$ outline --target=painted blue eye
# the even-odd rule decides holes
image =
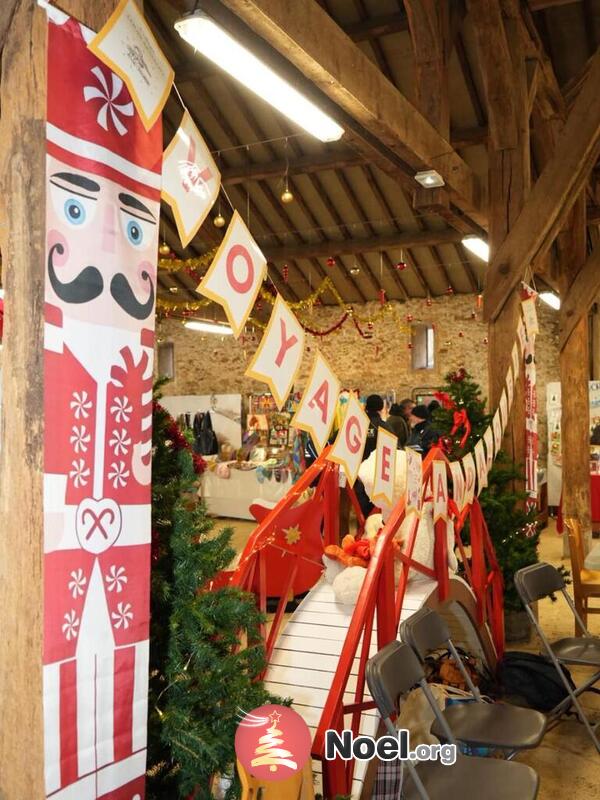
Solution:
[[[84,205],[77,199],[70,197],[64,202],[64,212],[68,221],[75,225],[80,225],[85,221],[86,215]]]
[[[143,233],[142,226],[138,222],[134,220],[131,220],[127,223],[126,230],[129,241],[136,246],[141,244],[143,240]]]

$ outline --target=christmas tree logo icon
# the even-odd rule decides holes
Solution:
[[[240,711],[239,716],[240,720],[235,739],[235,746],[237,757],[247,772],[257,778],[267,781],[277,781],[289,778],[302,769],[310,756],[311,742],[310,731],[306,723],[298,713],[291,708],[275,705],[266,705],[249,712]]]

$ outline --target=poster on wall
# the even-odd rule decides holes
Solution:
[[[146,758],[146,728],[148,693],[152,412],[154,318],[162,156],[162,124],[160,119],[147,131],[125,84],[86,47],[94,33],[52,8],[48,31],[46,252],[44,359],[45,402],[44,467],[44,650],[43,654],[45,769],[46,794],[54,800],[144,797]],[[109,87],[107,96],[88,88]]]

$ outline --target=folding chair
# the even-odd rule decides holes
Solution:
[[[411,646],[422,663],[429,653],[442,647],[448,648],[468,688],[476,702],[463,702],[454,704],[441,712],[455,739],[471,747],[486,747],[505,751],[508,759],[512,758],[519,750],[536,748],[546,732],[547,719],[541,712],[500,703],[487,703],[483,701],[452,641],[448,627],[440,615],[428,608],[423,608],[403,622],[400,629],[401,639]],[[440,740],[445,740],[444,730],[436,717],[430,732]]]
[[[563,577],[552,565],[542,562],[519,570],[515,575],[515,585],[530,618],[567,691],[567,697],[550,712],[550,717],[558,717],[572,705],[576,708],[579,719],[585,726],[598,752],[600,753],[600,742],[592,726],[584,713],[578,698],[584,692],[592,687],[600,678],[600,638],[592,636],[587,629],[566,589]],[[539,599],[551,596],[557,592],[562,593],[584,635],[564,638],[552,643],[547,638],[530,606]],[[561,667],[562,664],[595,667],[594,675],[582,685],[573,689]]]
[[[405,762],[409,772],[408,780],[403,783],[401,796],[406,800],[459,800],[484,796],[488,800],[535,800],[538,792],[539,780],[535,771],[523,764],[502,760],[463,756],[458,753],[456,762],[451,765],[445,765],[439,761],[425,761],[415,764],[409,759]],[[409,645],[393,640],[367,662],[366,678],[370,692],[377,706],[389,735],[396,737],[398,733],[392,720],[398,710],[398,700],[416,685],[420,686],[443,730],[446,742],[456,745],[456,741],[427,684],[422,665]]]
[[[574,601],[577,612],[587,627],[587,614],[600,614],[600,607],[590,606],[589,600],[593,598],[600,598],[600,571],[585,569],[585,555],[583,539],[583,534],[579,520],[566,517],[565,523],[568,533]],[[575,636],[582,635],[582,632],[575,621]]]

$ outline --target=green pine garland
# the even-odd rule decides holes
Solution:
[[[215,574],[228,567],[236,553],[230,545],[232,529],[225,529],[216,533],[203,505],[196,497],[197,482],[192,455],[182,444],[182,437],[169,414],[155,401],[153,440],[153,522],[149,723],[147,800],[173,800],[193,795],[196,800],[211,798],[210,783],[212,775],[230,773],[235,762],[234,739],[240,709],[249,710],[273,700],[258,679],[265,666],[265,652],[258,630],[262,619],[253,596],[230,586],[211,592],[201,590]],[[239,797],[239,785],[235,779],[227,797]]]

